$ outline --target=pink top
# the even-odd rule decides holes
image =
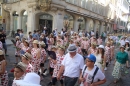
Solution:
[[[77,47],[77,53],[81,54],[82,53],[81,48],[82,47]]]
[[[42,49],[41,50],[41,61],[45,60],[44,59],[47,55],[47,54],[44,48]]]
[[[81,48],[84,49],[88,49],[89,45],[89,42],[87,41],[82,41],[81,44]]]
[[[95,55],[97,51],[97,49],[93,49],[91,46],[89,49],[89,54],[94,54]]]
[[[61,66],[61,64],[64,58],[64,54],[63,56],[60,56],[58,53],[57,55],[56,62],[53,73],[53,77],[57,77],[59,71]]]
[[[105,46],[105,53],[107,57],[107,60],[105,61],[109,61],[109,60],[111,56],[111,48],[107,46]]]
[[[29,63],[26,69],[26,73],[34,72],[34,70],[33,66]]]
[[[96,40],[98,41],[98,45],[101,45],[102,44],[102,40],[103,39],[99,38]]]

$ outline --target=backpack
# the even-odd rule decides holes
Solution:
[[[97,73],[99,69],[97,66],[93,74],[91,84],[93,83],[94,78]],[[84,75],[85,71],[87,67],[86,65],[83,71],[82,78]]]

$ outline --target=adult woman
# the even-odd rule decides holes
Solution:
[[[125,48],[124,46],[120,46],[120,50],[117,54],[116,56],[114,69],[112,73],[112,77],[113,75],[115,79],[114,83],[118,83],[116,82],[121,78],[121,74],[123,74],[125,70],[125,66],[128,67],[129,67],[128,64],[128,55],[125,51],[124,52]]]
[[[103,45],[99,45],[97,52],[95,55],[96,56],[96,60],[95,65],[97,65],[100,69],[100,70],[104,71],[104,70],[106,63],[106,59],[104,47]]]
[[[41,52],[40,52],[38,40],[34,40],[33,43],[33,47],[31,51],[32,59],[31,63],[34,68],[34,72],[37,73],[38,73],[39,69],[40,69],[41,57]]]
[[[21,44],[20,48],[21,46],[21,54],[25,54],[25,52],[29,52],[30,54],[31,49],[30,49],[28,40],[24,40],[23,43],[24,44]]]
[[[48,50],[50,51],[52,46],[54,45],[54,39],[52,34],[50,34],[48,45]]]
[[[1,49],[0,51],[0,81],[1,79],[0,85],[3,86],[7,86],[8,84],[8,74],[6,70],[6,65],[7,65],[4,55],[4,53]]]
[[[89,51],[88,54],[94,54],[95,55],[97,51],[96,44],[92,43],[91,42],[91,47],[87,50]]]

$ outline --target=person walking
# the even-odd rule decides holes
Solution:
[[[8,74],[6,70],[7,63],[4,56],[4,53],[1,49],[0,52],[0,86],[8,86]]]
[[[125,50],[125,47],[124,46],[120,46],[120,50],[116,55],[115,64],[114,69],[112,73],[112,75],[115,79],[114,83],[118,83],[117,82],[122,76],[121,75],[125,73],[126,69],[126,66],[128,68],[129,67],[128,60],[128,53],[127,53],[123,50]]]
[[[80,79],[79,79],[81,82],[80,86],[98,86],[105,83],[106,81],[105,75],[104,75],[100,69],[96,66],[94,66],[94,65],[96,61],[96,57],[92,54],[88,55],[90,56],[86,56],[86,63],[83,68],[82,72],[80,76]]]
[[[77,48],[74,44],[70,44],[67,50],[68,52],[65,56],[62,62],[59,73],[58,74],[57,78],[59,81],[62,74],[63,73],[65,86],[74,86],[77,81],[77,80],[79,77],[82,70],[84,64],[84,60],[82,56],[81,55],[77,53]],[[62,72],[64,71],[64,73]]]

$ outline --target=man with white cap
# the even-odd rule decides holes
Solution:
[[[60,67],[60,71],[59,71],[57,79],[59,80],[61,75],[62,75],[63,71],[64,71],[63,77],[64,76],[65,76],[64,80],[65,84],[65,86],[74,86],[77,81],[78,77],[79,77],[82,70],[84,64],[84,60],[82,56],[81,55],[77,53],[77,47],[73,44],[69,45],[69,46],[67,50],[68,52],[65,56],[63,61],[62,62],[62,66]]]

